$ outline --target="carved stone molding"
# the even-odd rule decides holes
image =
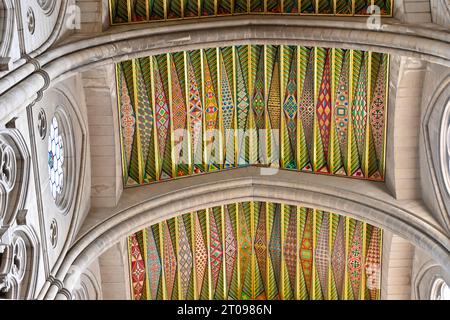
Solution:
[[[45,14],[45,15],[50,16],[53,12],[55,8],[56,4],[56,0],[36,0],[36,1]]]
[[[5,129],[0,131],[0,299],[30,299],[34,297],[39,255],[39,241],[33,230],[27,224],[27,212],[25,205],[30,175],[30,155],[26,144],[18,129]]]
[[[102,289],[101,285],[95,275],[91,270],[88,269],[80,275],[79,283],[75,287],[71,295],[73,300],[102,300]],[[67,289],[62,289],[60,293],[64,294],[65,290],[70,293]]]
[[[0,240],[2,235],[1,232],[15,223],[19,211],[23,209],[26,200],[30,171],[30,156],[25,143],[20,133],[15,129],[8,129],[6,130],[0,130],[0,228]]]
[[[412,298],[416,300],[429,300],[431,296],[432,292],[433,286],[436,280],[441,279],[442,275],[442,268],[432,260],[430,259],[423,264],[413,277],[412,282]]]
[[[8,231],[7,241],[3,241],[2,246],[3,250],[0,250],[0,299],[30,299],[34,298],[38,270],[39,252],[39,244],[38,239],[31,228],[24,226],[19,226]]]
[[[14,52],[14,42],[17,26],[15,14],[14,9],[14,5],[13,0],[0,0],[0,29],[1,27],[0,36],[0,71],[5,71],[13,69],[13,63],[16,58],[18,54]]]
[[[36,20],[34,12],[32,8],[30,8],[32,7],[28,8],[26,16],[27,20],[27,22],[26,20],[28,30],[30,34],[34,34],[36,27]]]
[[[431,291],[430,298],[432,300],[450,300],[450,289],[448,285],[443,278],[439,278],[434,281]]]

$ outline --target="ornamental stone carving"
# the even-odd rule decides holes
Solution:
[[[27,147],[19,131],[15,129],[0,130],[0,299],[15,299],[32,298],[34,291],[38,254],[38,240],[33,230],[26,225],[26,215],[25,204],[28,187],[30,164],[30,158]]]
[[[56,247],[58,243],[58,225],[56,220],[54,219],[53,219],[50,225],[50,241],[53,248],[57,248]]]
[[[45,109],[41,109],[38,115],[38,117],[37,128],[40,136],[43,140],[46,136],[47,132],[47,121],[46,114],[44,110]]]
[[[32,8],[31,7],[27,10],[26,19],[27,19],[26,21],[28,28],[29,33],[33,35],[35,31],[36,25],[36,21],[34,12]]]
[[[7,236],[3,240],[0,246],[0,299],[29,299],[33,298],[36,283],[36,279],[38,264],[38,241],[33,231],[28,227],[21,226],[7,232]]]
[[[29,154],[27,148],[18,130],[12,130],[0,131],[0,238],[1,240],[2,230],[4,230],[13,224],[20,210],[22,210],[24,205],[28,184],[30,163],[29,162]]]
[[[16,165],[16,159],[14,151],[12,147],[5,141],[0,140],[0,182],[7,193],[11,191],[15,185]]]
[[[51,15],[53,12],[55,8],[56,4],[56,0],[35,0],[47,16]]]

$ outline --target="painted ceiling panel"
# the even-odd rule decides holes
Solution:
[[[380,8],[380,14],[384,16],[392,16],[393,0],[287,0],[283,1],[275,0],[195,0],[110,0],[110,15],[112,24],[136,23],[148,21],[155,21],[191,18],[209,16],[219,16],[239,14],[296,14],[350,16],[355,16],[368,15],[368,9],[373,4]]]
[[[351,218],[308,208],[266,202],[243,202],[216,207],[179,216],[142,230],[128,238],[132,297],[136,300],[201,300],[221,299],[240,300],[244,299],[279,300],[380,300],[382,230]]]
[[[123,158],[123,174],[125,186],[140,185],[184,176],[249,165],[255,165],[299,171],[374,180],[383,180],[385,171],[386,107],[389,56],[381,53],[314,47],[263,45],[245,45],[165,54],[122,62],[117,65],[117,76]]]

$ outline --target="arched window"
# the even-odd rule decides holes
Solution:
[[[56,200],[57,196],[62,193],[64,185],[64,145],[62,133],[57,118],[53,117],[50,127],[50,134],[48,140],[48,165],[50,185],[52,196]]]
[[[74,173],[75,164],[74,157],[74,148],[75,144],[73,138],[73,131],[70,118],[68,117],[65,105],[58,105],[48,118],[48,123],[45,124],[46,135],[41,135],[45,137],[47,145],[42,146],[46,162],[48,177],[44,177],[48,182],[48,192],[53,200],[60,213],[66,215],[72,203],[75,182]],[[45,118],[43,122],[47,121]]]

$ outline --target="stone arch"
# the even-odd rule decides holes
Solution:
[[[330,181],[334,177],[315,177],[311,180],[311,175],[304,174],[294,175],[280,171],[277,176],[268,178],[259,175],[259,168],[251,167],[244,170],[237,169],[229,172],[222,172],[195,177],[190,177],[176,181],[157,184],[144,189],[133,188],[134,198],[128,205],[120,206],[116,213],[94,226],[73,245],[57,273],[56,278],[64,282],[64,287],[71,291],[75,275],[73,272],[74,268],[82,270],[107,249],[122,238],[145,227],[180,214],[218,205],[249,200],[275,202],[311,207],[353,217],[396,233],[433,254],[433,258],[444,266],[449,266],[449,238],[436,228],[430,225],[423,229],[424,220],[410,213],[380,195],[376,195],[356,184],[350,189],[351,182],[345,187],[330,187]],[[48,298],[54,298],[58,290],[53,289],[46,293]]]
[[[439,84],[426,106],[426,111],[423,117],[422,123],[424,159],[427,165],[429,176],[425,177],[430,180],[432,188],[434,191],[435,202],[431,204],[431,207],[436,207],[437,218],[441,221],[447,230],[450,230],[450,217],[448,213],[450,206],[450,193],[449,176],[450,170],[447,158],[447,136],[450,118],[450,76],[446,76]]]
[[[14,7],[13,0],[1,0],[0,3],[0,71],[7,70],[11,69],[12,65],[14,59],[18,57],[18,53],[14,46],[14,41],[17,27]]]
[[[412,280],[412,290],[413,298],[419,300],[429,300],[431,297],[433,289],[433,286],[437,280],[442,279],[445,277],[441,266],[434,262],[430,260],[422,265],[416,272],[415,276]]]
[[[72,294],[73,300],[101,300],[102,296],[102,290],[101,285],[98,281],[97,277],[95,275],[91,270],[88,269],[80,275],[79,283],[76,288]]]
[[[268,16],[263,19],[259,17],[228,17],[226,23],[208,20],[194,23],[181,22],[175,25],[160,27],[150,27],[143,25],[131,31],[114,30],[109,34],[60,46],[37,57],[34,62],[41,66],[38,72],[12,72],[0,80],[0,108],[3,112],[0,121],[5,121],[24,107],[37,93],[47,89],[50,81],[55,82],[65,79],[77,73],[101,66],[124,60],[183,49],[187,50],[218,46],[240,44],[284,44],[332,47],[366,50],[409,56],[431,61],[445,66],[449,65],[448,43],[446,41],[447,33],[411,27],[410,33],[404,34],[405,27],[387,23],[379,32],[368,30],[364,22],[349,22],[345,25],[340,21],[328,19],[291,19]],[[33,70],[35,66],[25,65]]]
[[[437,278],[433,283],[432,289],[431,290],[430,299],[433,300],[450,300],[450,289],[448,285],[442,278]]]

